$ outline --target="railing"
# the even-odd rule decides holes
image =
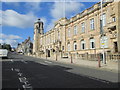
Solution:
[[[106,54],[106,59],[109,61],[116,61],[120,60],[120,54],[108,54],[107,56]]]
[[[93,60],[97,61],[99,57],[101,61],[102,59],[103,61],[103,55],[101,54],[78,54],[77,57],[78,59],[87,60]],[[108,61],[116,61],[120,60],[120,54],[108,54],[106,55],[105,53],[105,59]]]
[[[97,60],[98,58],[98,54],[78,54],[78,56],[76,56],[80,59],[85,60]]]

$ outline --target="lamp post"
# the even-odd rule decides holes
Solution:
[[[103,48],[102,46],[103,50],[103,63],[106,64],[105,57],[105,53],[104,44],[105,46],[104,41],[104,36],[103,23],[103,7],[102,6],[103,0],[101,0],[101,16],[100,23],[101,25],[100,26],[102,39],[102,44]]]

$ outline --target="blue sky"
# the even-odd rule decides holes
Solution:
[[[35,21],[39,18],[44,22],[44,31],[46,32],[50,30],[54,25],[54,22],[60,18],[64,17],[65,15],[68,18],[70,18],[75,15],[92,6],[92,5],[96,3],[97,2],[65,2],[67,3],[59,2],[2,2],[2,10],[0,10],[0,13],[2,13],[2,34],[1,32],[2,40],[0,37],[0,43],[6,43],[11,44],[15,48],[19,41],[19,43],[20,43],[26,39],[30,36],[32,41],[33,39],[33,34],[34,30],[33,26]]]

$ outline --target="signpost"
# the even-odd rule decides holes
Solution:
[[[104,36],[103,23],[103,9],[102,11],[103,7],[102,9],[103,0],[101,0],[101,13],[100,26],[100,33],[102,37],[102,44],[103,48],[102,46],[103,50],[103,63],[106,64],[105,57],[105,50],[104,49],[105,45],[104,40]]]

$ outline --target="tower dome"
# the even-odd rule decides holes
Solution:
[[[43,23],[39,17],[36,22],[35,20],[35,23]]]

